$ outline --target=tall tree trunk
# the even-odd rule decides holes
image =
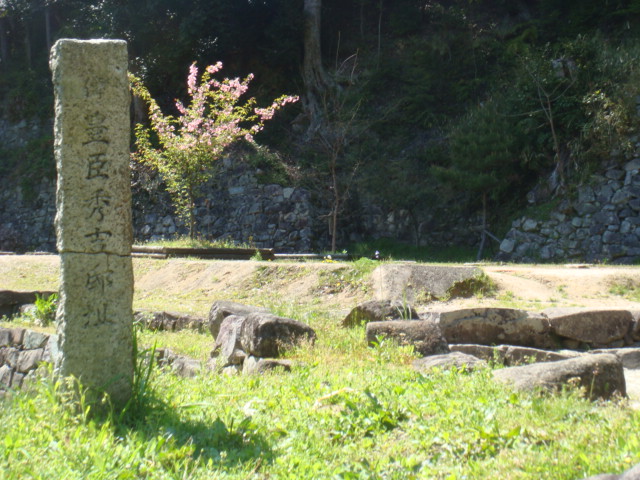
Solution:
[[[51,19],[51,15],[50,6],[45,5],[44,9],[45,25],[45,37],[46,39],[47,51],[50,51],[52,46],[52,42]]]
[[[305,87],[305,94],[303,98],[303,106],[309,119],[308,135],[312,136],[318,129],[322,122],[323,113],[322,102],[326,90],[331,87],[331,82],[322,65],[320,28],[321,24],[321,0],[304,0],[304,50],[303,79]]]
[[[30,33],[28,24],[25,22],[24,28],[25,28],[24,32],[24,36],[25,58],[27,68],[31,69],[32,63],[32,53]]]
[[[8,41],[6,33],[6,23],[4,18],[0,16],[0,64],[4,70],[6,66],[9,58],[8,49]]]
[[[481,260],[484,248],[486,241],[486,225],[487,207],[486,209],[487,203],[487,194],[483,192],[482,197],[482,223],[481,240],[479,248],[477,255],[477,261]]]

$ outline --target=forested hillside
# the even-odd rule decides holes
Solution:
[[[303,185],[313,191],[337,230],[355,217],[365,198],[392,209],[407,210],[414,226],[416,243],[426,230],[440,228],[459,213],[487,220],[496,235],[504,234],[512,218],[527,205],[544,205],[575,194],[576,187],[610,162],[624,162],[634,145],[639,120],[637,103],[640,92],[640,0],[451,0],[447,1],[385,0],[129,0],[6,0],[0,2],[0,117],[14,123],[35,118],[44,122],[52,117],[52,96],[48,66],[48,51],[57,38],[124,38],[129,42],[130,70],[142,79],[163,109],[170,111],[174,98],[186,96],[186,73],[194,60],[200,67],[222,61],[226,77],[256,75],[249,94],[266,101],[283,93],[301,95],[301,101],[287,108],[256,137],[271,153],[258,152],[255,160],[262,170],[278,170],[290,183]],[[50,136],[44,135],[17,149],[0,145],[0,175],[26,181],[54,174]],[[138,104],[134,118],[145,119]]]

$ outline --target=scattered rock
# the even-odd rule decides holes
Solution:
[[[464,368],[468,371],[473,371],[475,368],[487,366],[487,362],[471,355],[460,352],[453,351],[446,354],[434,355],[415,360],[413,364],[414,369],[422,373],[427,373],[436,368],[447,370],[455,366],[460,369]]]
[[[175,331],[187,329],[195,330],[200,332],[204,330],[205,319],[201,317],[172,312],[163,311],[157,312],[139,311],[134,313],[134,320],[141,323],[147,328],[151,330],[168,331]]]
[[[554,349],[558,344],[551,334],[550,324],[547,318],[540,314],[507,308],[470,308],[432,314],[432,319],[438,322],[443,333],[449,343],[472,343],[488,345],[503,344],[526,346],[545,349]]]
[[[213,337],[217,338],[223,319],[231,315],[244,316],[245,317],[251,313],[257,312],[268,313],[268,310],[262,307],[258,307],[254,306],[241,304],[236,302],[223,300],[218,300],[213,303],[209,312],[208,321],[209,329]]]
[[[373,271],[372,276],[375,288],[375,297],[379,300],[393,300],[406,303],[416,303],[430,299],[454,296],[465,296],[468,292],[463,288],[465,283],[475,280],[483,271],[475,267],[453,267],[410,264],[385,264],[378,267]]]
[[[222,366],[237,365],[241,365],[246,356],[241,344],[241,330],[243,325],[246,320],[244,316],[231,315],[224,318],[215,342],[214,347],[211,353],[211,358],[218,357],[219,362]]]
[[[610,354],[595,354],[593,355],[582,355],[578,357],[566,360],[506,368],[494,371],[493,375],[496,380],[512,385],[519,390],[532,390],[536,388],[541,388],[547,390],[558,390],[568,386],[582,387],[586,396],[592,399],[599,398],[609,399],[615,394],[626,396],[626,387],[622,363],[616,355]]]
[[[202,367],[201,362],[195,359],[190,358],[186,356],[178,355],[171,351],[172,350],[162,348],[155,351],[156,360],[160,366],[169,366],[174,373],[183,377],[193,377],[199,372]]]
[[[360,325],[371,322],[376,322],[392,320],[400,320],[419,319],[418,314],[412,306],[397,301],[385,300],[371,300],[358,305],[342,320],[342,326],[349,327]]]
[[[624,339],[632,328],[633,318],[631,312],[624,310],[602,309],[598,310],[578,308],[556,308],[546,310],[542,313],[548,317],[552,330],[555,334],[584,344],[591,347],[596,346],[605,346]]]
[[[262,374],[266,372],[279,369],[286,372],[290,372],[292,366],[291,361],[276,359],[255,357],[250,355],[244,360],[242,372],[244,374]]]
[[[413,345],[416,352],[424,356],[446,353],[450,351],[446,341],[438,325],[432,322],[424,321],[400,320],[392,320],[394,321],[376,322],[367,323],[366,332],[367,343],[371,346],[375,345],[380,337],[395,339],[400,345]]]
[[[278,357],[282,348],[290,347],[306,341],[313,343],[316,337],[315,331],[306,324],[292,319],[280,317],[266,313],[250,313],[241,327],[241,344],[244,352],[258,357],[271,358]]]

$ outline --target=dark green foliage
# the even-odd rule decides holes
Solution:
[[[554,170],[566,187],[553,192],[560,196],[608,160],[611,151],[629,148],[628,136],[638,125],[635,100],[640,91],[640,0],[539,0],[534,2],[475,0],[419,1],[323,0],[322,46],[325,66],[337,81],[345,112],[357,111],[357,124],[364,125],[341,154],[342,175],[350,182],[355,167],[354,189],[342,217],[347,222],[357,216],[357,197],[370,196],[385,207],[407,210],[414,222],[416,241],[420,236],[417,228],[440,203],[453,202],[457,208],[479,208],[484,193],[495,216],[502,219],[522,206],[527,192],[538,182],[546,180]],[[52,100],[47,61],[49,44],[61,37],[127,38],[132,71],[142,78],[163,108],[173,104],[173,92],[184,91],[183,71],[195,59],[201,67],[221,59],[229,76],[256,74],[255,92],[259,104],[279,92],[304,93],[300,68],[303,58],[303,0],[184,0],[112,0],[100,1],[60,0],[53,2],[11,0],[0,6],[0,112],[12,120],[52,117]],[[296,162],[295,179],[310,185],[328,156],[319,149],[300,155],[298,147],[305,128],[301,105],[295,105],[267,127],[257,140]],[[16,175],[28,187],[37,177],[54,173],[50,138],[44,138],[19,149],[7,150],[0,145],[0,175]],[[262,171],[263,182],[289,182],[281,160],[260,153],[249,160]],[[340,117],[330,112],[330,128],[340,129]],[[318,198],[328,193],[316,188]]]

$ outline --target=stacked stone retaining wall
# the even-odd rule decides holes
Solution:
[[[6,328],[0,327],[0,396],[9,388],[20,388],[25,380],[38,366],[42,362],[51,362],[51,348],[55,348],[55,341],[50,340],[56,336],[21,328]]]
[[[573,199],[561,201],[559,205],[545,220],[527,217],[515,220],[500,246],[499,259],[520,262],[607,262],[624,264],[640,262],[640,154],[621,166],[614,166],[606,170],[603,175],[593,175],[588,183],[579,187]]]

